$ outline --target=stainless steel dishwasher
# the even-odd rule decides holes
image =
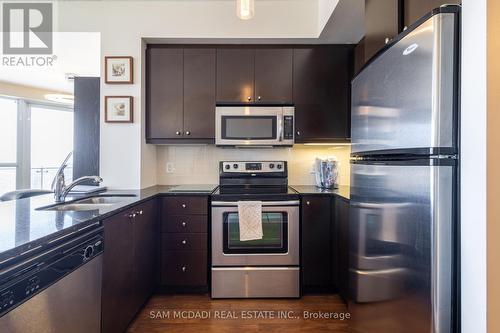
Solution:
[[[50,246],[42,252],[0,270],[0,327],[2,332],[23,333],[27,332],[52,333],[87,333],[100,332],[101,324],[101,282],[103,241],[102,226],[91,231],[69,239],[60,241],[58,245]]]

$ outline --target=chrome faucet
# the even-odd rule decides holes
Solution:
[[[98,184],[104,180],[98,176],[87,176],[81,177],[73,181],[73,182],[66,186],[65,181],[64,170],[67,166],[67,162],[71,156],[73,152],[70,152],[63,163],[58,170],[52,183],[52,188],[54,192],[55,201],[59,203],[64,202],[66,197],[71,190],[73,188],[77,185],[85,181],[91,180]]]

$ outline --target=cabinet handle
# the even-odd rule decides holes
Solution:
[[[134,213],[130,214],[127,216],[131,219],[135,218],[136,216],[136,214]]]
[[[143,215],[143,211],[141,210],[139,211],[138,211],[134,214],[139,215]]]
[[[184,266],[180,269],[182,269],[182,272],[186,272],[187,269],[186,266]]]
[[[190,135],[191,134],[190,131],[186,131],[185,133],[186,135]]]
[[[306,201],[306,205],[310,206],[308,205],[310,205],[310,201]]]
[[[182,204],[182,208],[186,208],[186,204]]]
[[[258,100],[260,101],[261,100],[261,96],[258,96]]]
[[[183,241],[182,239],[182,244],[185,245],[187,244],[187,240],[185,238]]]
[[[388,37],[386,37],[385,40],[385,44],[388,44],[389,43],[391,39]]]
[[[181,132],[180,131],[176,131],[175,134],[179,136],[180,134],[181,136]]]
[[[182,223],[182,227],[186,227],[187,223],[186,225],[186,222],[182,222],[181,225]]]
[[[247,98],[248,101],[251,101],[252,98],[249,96]]]
[[[299,132],[298,130],[296,133],[297,136],[300,136],[301,134],[300,130]]]

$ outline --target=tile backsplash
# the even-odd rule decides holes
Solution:
[[[311,185],[316,183],[313,171],[314,162],[316,157],[324,158],[335,156],[340,162],[340,177],[339,184],[344,185],[349,185],[350,175],[349,157],[350,153],[350,146],[318,146],[296,145],[292,148],[259,149],[241,148],[237,149],[231,148],[219,148],[212,145],[170,145],[166,146],[157,146],[157,177],[159,185],[178,184],[218,184],[219,161],[232,160],[283,160],[288,161],[289,179],[289,184],[302,185]]]

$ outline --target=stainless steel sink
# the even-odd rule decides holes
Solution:
[[[104,208],[109,207],[113,205],[112,203],[98,204],[90,204],[74,203],[70,203],[66,204],[62,203],[62,204],[55,205],[47,207],[43,207],[39,210],[61,211],[83,211],[98,210]]]
[[[84,211],[97,210],[110,207],[116,204],[118,204],[126,200],[127,198],[136,196],[132,194],[118,194],[116,195],[102,195],[85,198],[73,201],[66,203],[62,203],[38,208],[37,210],[56,211]]]
[[[122,196],[95,196],[97,197],[92,197],[84,199],[78,200],[75,202],[78,204],[99,205],[102,204],[114,204],[118,203],[123,202],[126,197]]]

